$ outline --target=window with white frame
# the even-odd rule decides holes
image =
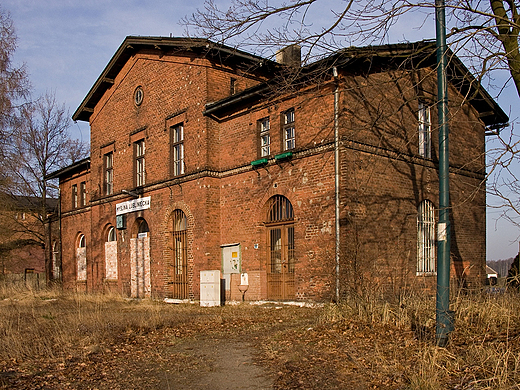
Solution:
[[[285,151],[290,150],[295,148],[295,113],[293,108],[284,112],[283,117],[283,150]]]
[[[145,144],[144,139],[138,141],[134,143],[135,151],[135,184],[137,187],[145,185]]]
[[[426,158],[431,158],[431,128],[430,107],[425,103],[419,100],[418,119],[419,151],[419,156]]]
[[[172,127],[171,130],[172,131],[171,138],[172,150],[171,148],[172,158],[172,164],[173,162],[172,170],[173,176],[176,176],[184,174],[184,145],[183,143],[184,139],[183,128],[183,124],[179,124]]]
[[[108,195],[114,194],[113,193],[113,152],[112,152],[105,154],[104,158],[105,180],[105,194]]]
[[[270,149],[271,140],[270,139],[270,122],[268,117],[259,121],[260,144],[260,157],[264,157],[269,156],[271,152]]]
[[[436,271],[436,253],[435,248],[436,244],[435,235],[435,211],[432,201],[425,200],[418,206],[417,217],[417,275],[421,275],[434,274]]]
[[[78,193],[78,188],[77,184],[73,184],[75,185],[72,185],[72,207],[74,208],[78,208],[79,204]]]

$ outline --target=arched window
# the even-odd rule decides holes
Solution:
[[[139,222],[138,233],[148,233],[149,231],[149,227],[146,221],[144,219]]]
[[[267,213],[265,222],[267,229],[267,260],[268,282],[268,295],[270,299],[288,299],[294,297],[295,246],[294,231],[294,214],[291,202],[285,197],[281,195],[275,195],[268,200],[267,205]]]
[[[116,231],[114,227],[113,226],[109,228],[107,238],[107,242],[111,242],[116,241]]]
[[[81,234],[78,239],[78,246],[76,250],[76,258],[77,270],[76,276],[78,281],[87,281],[87,264],[86,253],[87,255],[86,248],[86,239],[84,234]]]
[[[133,226],[133,236],[130,241],[130,267],[131,281],[130,285],[131,289],[131,296],[137,298],[150,297],[151,291],[151,277],[150,268],[151,264],[149,227],[147,222],[142,218],[137,218]]]
[[[117,237],[116,230],[113,226],[109,226],[106,234],[105,251],[105,278],[108,280],[118,280],[117,245]]]
[[[85,248],[86,246],[86,242],[85,235],[82,234],[79,239],[78,247],[81,248]]]
[[[281,195],[275,195],[269,199],[269,205],[266,222],[269,223],[276,222],[291,221],[294,219],[293,208],[291,202],[285,197]]]
[[[435,248],[436,244],[435,235],[435,211],[433,203],[425,199],[418,207],[417,216],[417,275],[432,274],[436,273],[436,253]]]
[[[183,299],[188,297],[188,272],[187,249],[187,219],[183,211],[179,209],[175,209],[172,215],[173,231],[173,255],[174,277],[173,285],[174,289],[173,294],[175,298]]]

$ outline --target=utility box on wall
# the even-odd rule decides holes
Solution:
[[[214,270],[210,271],[200,271],[200,306],[210,307],[213,306],[220,306],[221,302],[221,295],[220,288],[221,284],[220,277],[220,270]]]
[[[233,274],[237,274],[241,272],[241,252],[239,242],[234,244],[221,245],[222,259],[222,278],[225,282],[222,288],[225,297],[230,297],[231,275]]]
[[[124,215],[117,215],[116,218],[116,227],[119,231],[120,230],[126,229],[126,215],[122,214]]]

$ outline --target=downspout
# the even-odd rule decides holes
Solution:
[[[62,287],[63,285],[63,275],[62,252],[62,215],[61,200],[62,202],[61,195],[61,189],[58,185],[58,237],[59,243],[58,241],[59,261],[58,265],[59,275],[59,280]]]
[[[340,188],[339,190],[340,182],[339,148],[339,93],[338,72],[336,67],[333,67],[333,75],[335,83],[334,98],[334,159],[335,167],[334,165],[335,173],[335,247],[336,279],[336,287],[335,291],[336,299],[336,303],[339,303],[340,299]]]

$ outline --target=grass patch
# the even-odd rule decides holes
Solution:
[[[209,308],[202,308],[195,304],[172,305],[150,300],[134,301],[115,295],[93,295],[68,293],[57,290],[33,291],[27,290],[3,291],[0,306],[0,385],[4,388],[35,388],[45,382],[49,388],[59,388],[57,383],[70,383],[69,388],[83,388],[77,380],[84,377],[80,374],[92,366],[93,378],[88,386],[104,388],[103,383],[121,383],[130,371],[142,372],[143,383],[164,372],[185,372],[187,368],[181,367],[183,352],[175,349],[177,344],[210,337],[214,339],[242,339],[253,345],[257,352],[256,359],[276,377],[275,388],[286,389],[301,388],[470,389],[516,389],[520,380],[520,302],[518,294],[492,294],[460,295],[452,300],[452,308],[456,311],[455,328],[445,349],[434,346],[435,300],[422,296],[399,297],[392,300],[359,297],[347,300],[340,305],[326,305],[315,308],[241,305]]]

